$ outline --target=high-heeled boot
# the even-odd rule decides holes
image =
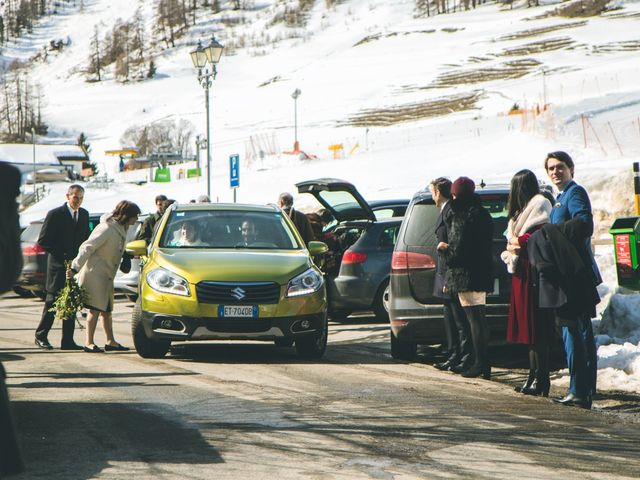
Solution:
[[[534,347],[530,344],[528,351],[529,367],[529,371],[527,379],[524,384],[520,386],[517,386],[513,389],[517,392],[522,393],[524,389],[530,388],[535,380],[536,376],[537,365],[536,360],[536,355]]]
[[[549,367],[549,345],[537,345],[535,348],[536,362],[537,366],[535,382],[528,388],[522,390],[522,394],[540,396],[548,397],[550,388]]]
[[[469,307],[463,307],[469,321],[475,359],[474,365],[461,374],[467,378],[473,378],[481,376],[485,379],[490,379],[491,370],[488,360],[488,341],[489,333],[485,315],[485,305],[477,305]]]

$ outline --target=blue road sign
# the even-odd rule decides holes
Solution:
[[[229,155],[230,175],[230,188],[238,188],[240,183],[239,160],[239,154]]]

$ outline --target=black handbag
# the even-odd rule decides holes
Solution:
[[[122,273],[128,274],[131,270],[131,262],[132,256],[126,252],[124,252],[122,258],[121,263],[119,268]]]

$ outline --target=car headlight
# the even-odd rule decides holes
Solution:
[[[322,275],[312,268],[295,277],[289,281],[286,296],[292,297],[311,294],[319,290],[322,286],[324,281]]]
[[[184,296],[190,296],[190,291],[188,283],[186,280],[178,275],[163,268],[158,268],[149,272],[146,276],[147,284],[153,289],[160,292]]]

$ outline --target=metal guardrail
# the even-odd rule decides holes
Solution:
[[[105,189],[109,189],[110,185],[114,183],[114,179],[110,178],[106,175],[101,176],[94,176],[90,178],[86,185],[87,187],[92,188]]]
[[[50,188],[45,185],[36,186],[35,191],[23,192],[19,198],[20,210],[23,210],[45,198],[50,192]]]

